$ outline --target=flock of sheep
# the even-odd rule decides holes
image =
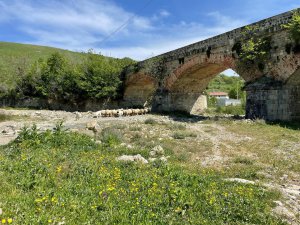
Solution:
[[[141,115],[146,114],[150,112],[150,109],[148,108],[145,108],[141,109],[125,109],[107,110],[103,110],[99,111],[94,114],[95,117],[117,117],[128,116]]]

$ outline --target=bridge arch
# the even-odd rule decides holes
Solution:
[[[126,102],[126,106],[135,107],[144,107],[150,104],[151,101],[155,91],[157,87],[157,83],[155,79],[149,75],[145,73],[136,73],[138,74],[133,74],[128,78],[127,79],[125,83],[125,88],[123,98],[124,102]]]
[[[202,112],[206,109],[207,105],[207,97],[204,92],[210,81],[216,76],[222,72],[228,69],[235,70],[235,58],[221,54],[211,54],[209,58],[200,56],[193,58],[181,65],[180,65],[171,72],[170,75],[165,78],[164,83],[164,89],[168,96],[167,98],[167,102],[159,102],[159,98],[155,103],[154,108],[160,111],[167,111],[171,109],[173,111],[182,111],[187,112],[191,114],[198,114]],[[243,75],[247,78],[247,74]]]

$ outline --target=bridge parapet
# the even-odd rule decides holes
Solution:
[[[149,60],[156,58],[164,58],[166,62],[172,61],[184,57],[188,57],[202,53],[205,53],[209,48],[213,48],[226,46],[230,45],[233,46],[236,41],[241,39],[243,33],[247,27],[252,26],[257,26],[259,30],[260,35],[266,35],[270,34],[284,30],[282,25],[286,24],[291,21],[294,12],[288,11],[290,12],[283,13],[279,15],[266,19],[260,21],[246,26],[241,27],[225,33],[209,38],[205,40],[194,43],[189,45],[157,56],[140,62],[141,66],[142,65]]]

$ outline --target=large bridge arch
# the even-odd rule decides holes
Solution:
[[[163,104],[157,101],[153,104],[153,108],[162,111],[169,111],[170,109],[173,111],[179,111],[188,112],[191,114],[198,114],[202,112],[206,108],[207,104],[207,99],[203,92],[206,88],[211,80],[217,75],[225,70],[230,68],[234,66],[234,60],[231,58],[222,56],[213,56],[208,59],[203,57],[195,57],[184,63],[178,67],[167,76],[164,81],[165,95],[169,95],[167,96],[168,101]]]

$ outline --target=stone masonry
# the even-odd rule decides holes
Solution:
[[[198,113],[202,111],[205,105],[203,93],[209,82],[218,74],[225,70],[230,68],[236,71],[246,82],[247,99],[246,114],[246,118],[263,118],[269,120],[287,120],[300,119],[300,46],[293,42],[288,32],[282,25],[289,23],[294,13],[290,11],[226,33],[174,50],[150,59],[140,62],[134,66],[130,67],[125,71],[124,92],[124,104],[131,107],[140,106],[151,105],[153,111],[182,111],[190,113]],[[240,59],[238,46],[245,41],[249,40],[253,34],[246,29],[250,27],[255,27],[255,35],[262,39],[268,40],[269,45],[268,54],[268,58],[261,66],[254,63],[246,68],[240,66]]]

